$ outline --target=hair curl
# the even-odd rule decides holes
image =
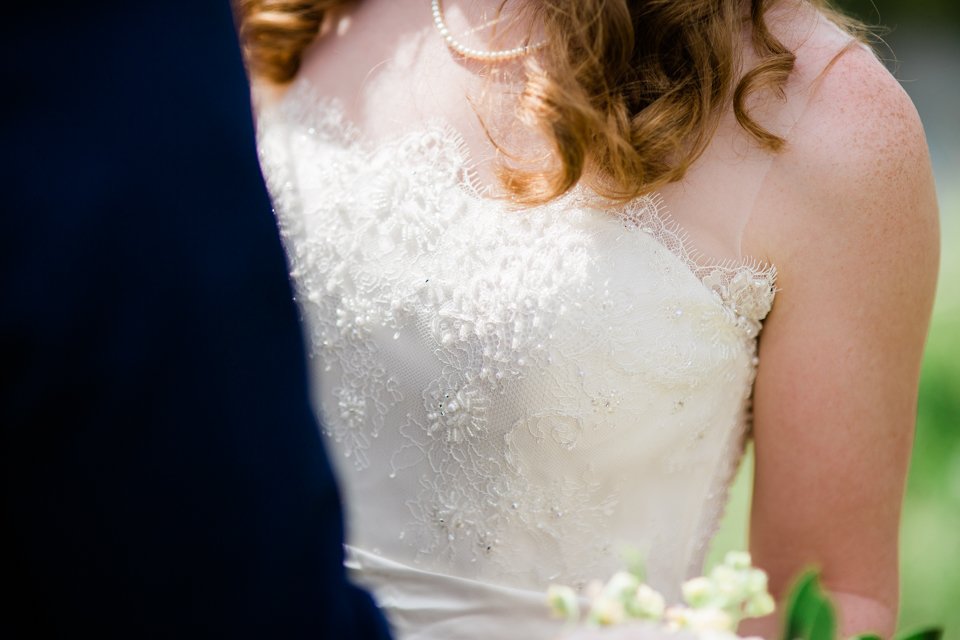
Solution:
[[[768,29],[765,17],[774,0],[540,0],[527,6],[546,35],[546,47],[526,62],[527,80],[520,99],[520,119],[539,127],[555,153],[550,166],[527,168],[501,161],[497,174],[510,197],[521,204],[539,204],[558,197],[583,180],[599,194],[617,202],[629,199],[681,179],[708,144],[722,112],[731,104],[738,124],[765,150],[779,151],[785,142],[752,117],[747,103],[762,90],[781,94],[796,58]],[[239,29],[251,73],[281,84],[296,76],[304,49],[322,32],[327,19],[356,0],[234,0]],[[746,26],[759,62],[738,78],[740,63],[738,43]],[[811,0],[823,9],[827,3]]]

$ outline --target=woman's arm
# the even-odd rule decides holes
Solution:
[[[750,538],[755,563],[769,572],[772,592],[781,597],[791,581],[807,564],[820,566],[826,587],[837,596],[844,634],[871,630],[886,636],[894,631],[898,601],[898,526],[914,427],[920,364],[932,303],[938,262],[938,222],[933,182],[923,130],[909,98],[870,53],[859,48],[846,52],[820,80],[809,108],[792,133],[789,149],[778,158],[762,198],[776,204],[774,212],[756,217],[748,230],[748,244],[773,258],[779,267],[778,298],[762,335],[754,404],[756,467]],[[774,635],[775,621],[767,620],[744,631]]]

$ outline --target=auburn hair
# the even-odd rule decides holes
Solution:
[[[523,4],[545,36],[545,46],[526,61],[526,83],[520,97],[520,119],[539,128],[554,153],[548,166],[529,166],[504,153],[497,173],[509,196],[519,204],[540,204],[558,197],[581,181],[612,201],[625,201],[681,179],[707,146],[722,113],[731,103],[738,124],[763,148],[776,153],[785,142],[753,118],[748,107],[751,97],[761,92],[780,93],[795,64],[795,55],[770,32],[765,17],[776,0],[540,0]],[[296,76],[304,49],[322,33],[331,16],[358,0],[234,0],[239,30],[250,73],[283,84]],[[750,38],[758,63],[741,75],[739,48],[744,28],[750,29]],[[826,2],[809,0],[826,11]]]

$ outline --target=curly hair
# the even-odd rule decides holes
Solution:
[[[540,130],[554,152],[549,166],[526,167],[508,161],[512,155],[503,153],[496,173],[513,201],[530,205],[551,201],[582,181],[612,201],[628,200],[680,179],[703,151],[715,131],[721,114],[731,105],[738,124],[763,148],[777,153],[785,142],[753,118],[748,107],[751,97],[765,91],[780,94],[795,65],[795,55],[769,31],[766,14],[776,0],[540,0],[525,7],[545,33],[545,47],[526,61],[526,82],[520,98],[520,118]],[[251,73],[282,84],[296,76],[304,49],[320,34],[333,14],[358,0],[234,0],[239,29]],[[740,55],[738,45],[745,26],[749,28],[758,63],[739,77]],[[810,0],[826,11],[826,2]]]

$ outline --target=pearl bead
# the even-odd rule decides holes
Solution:
[[[442,8],[441,0],[431,0],[431,10],[436,28],[451,50],[464,58],[487,62],[497,62],[509,60],[525,56],[535,50],[543,47],[546,42],[541,42],[535,45],[526,45],[504,50],[485,51],[463,45],[454,37],[446,23]]]

